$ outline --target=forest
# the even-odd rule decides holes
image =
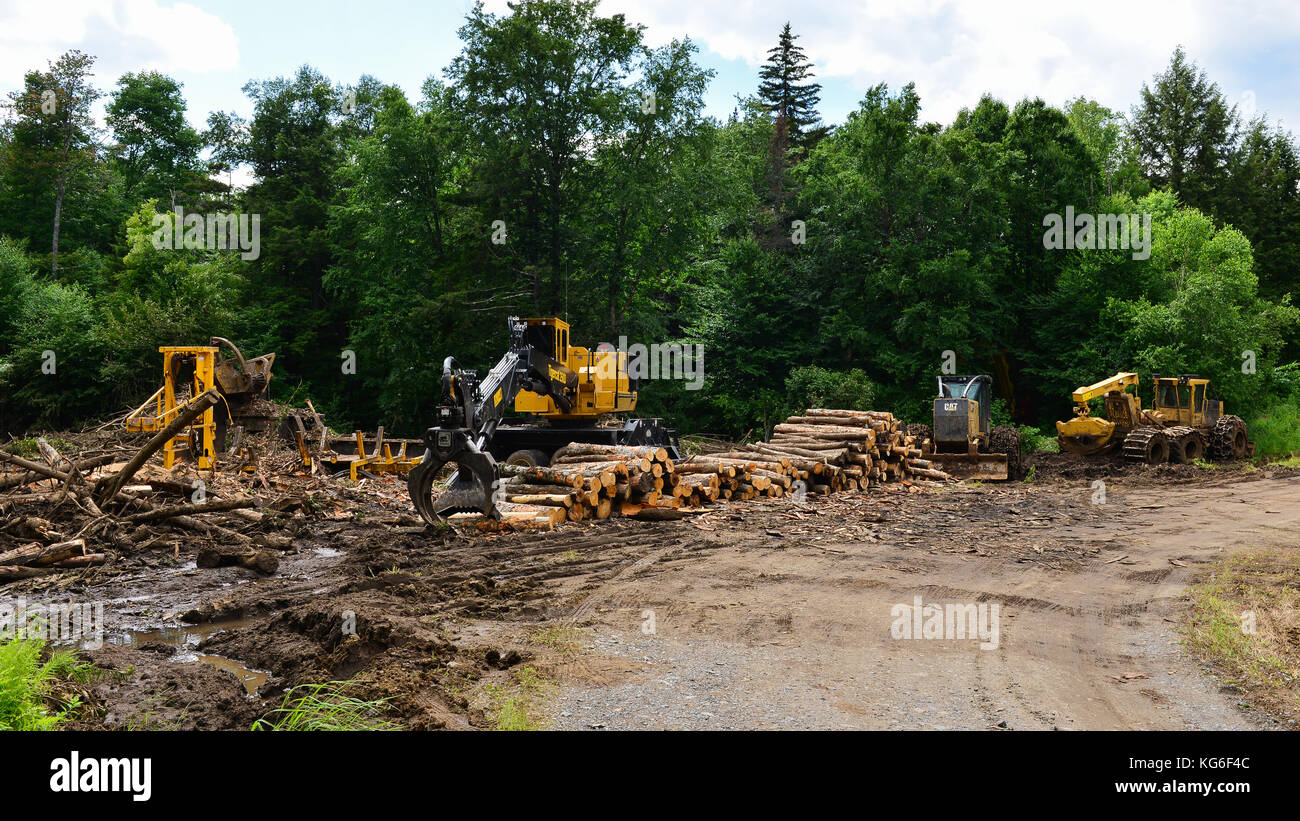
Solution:
[[[216,110],[192,128],[182,85],[161,72],[129,72],[109,84],[95,74],[96,56],[71,50],[17,78],[0,114],[0,435],[81,425],[118,416],[158,388],[159,345],[195,345],[217,335],[236,341],[247,356],[276,352],[273,399],[298,406],[310,398],[334,428],[416,433],[434,422],[444,356],[486,372],[506,350],[508,316],[560,316],[572,323],[574,342],[703,345],[704,387],[666,379],[642,383],[638,413],[665,417],[681,431],[760,436],[794,410],[810,406],[888,409],[910,421],[926,421],[941,367],[995,376],[995,417],[1055,435],[1052,420],[1069,418],[1071,390],[1119,372],[1206,375],[1268,455],[1300,451],[1300,160],[1294,137],[1262,116],[1246,116],[1180,46],[1156,76],[1132,78],[1139,103],[1119,112],[1083,95],[1067,101],[974,99],[949,123],[926,122],[915,87],[872,86],[843,123],[823,122],[815,66],[787,23],[752,88],[723,122],[702,113],[711,75],[689,38],[650,48],[643,27],[585,0],[534,0],[500,16],[476,7],[460,25],[461,52],[446,66],[433,66],[417,100],[378,77],[332,78],[305,64],[291,76],[249,79],[252,119]],[[254,245],[189,241],[187,215],[237,214],[258,231]],[[1138,215],[1129,246],[1103,242],[1077,215]],[[1064,243],[1045,241],[1054,215],[1066,215]],[[247,169],[251,184],[235,185],[236,170]]]

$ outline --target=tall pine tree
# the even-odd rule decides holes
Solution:
[[[803,50],[794,43],[798,36],[792,34],[788,21],[784,26],[777,45],[768,51],[769,59],[760,71],[759,97],[773,114],[786,120],[791,145],[810,149],[826,132],[825,127],[819,127],[820,117],[816,109],[819,100],[820,84],[813,82],[812,66]]]
[[[1228,165],[1237,141],[1237,112],[1229,107],[1217,84],[1212,83],[1179,45],[1166,71],[1156,76],[1154,88],[1143,85],[1140,104],[1133,109],[1129,127],[1148,179],[1154,187],[1168,188],[1177,194],[1183,203],[1211,213],[1217,213],[1228,172]]]

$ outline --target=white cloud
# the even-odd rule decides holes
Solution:
[[[631,22],[644,24],[652,46],[685,35],[724,59],[745,61],[758,69],[787,19],[822,79],[839,78],[860,92],[882,81],[894,88],[915,81],[926,118],[948,123],[961,107],[974,105],[985,92],[1011,103],[1036,95],[1056,105],[1081,94],[1124,110],[1135,101],[1142,83],[1164,68],[1175,46],[1181,43],[1233,103],[1251,87],[1267,86],[1270,78],[1250,75],[1245,69],[1257,56],[1271,54],[1268,64],[1294,59],[1295,43],[1300,41],[1300,6],[1283,0],[1250,3],[1195,0],[1165,4],[1102,0],[1073,4],[1018,0],[996,3],[944,0],[908,2],[864,0],[602,0],[601,14],[624,13]],[[1291,82],[1256,88],[1259,107],[1277,116],[1300,116]],[[489,10],[506,12],[505,0],[490,0]]]
[[[16,87],[27,70],[42,69],[72,47],[96,56],[97,84],[105,88],[124,72],[143,70],[204,72],[237,68],[239,61],[238,41],[233,28],[214,15],[184,2],[167,5],[157,0],[68,0],[64,2],[17,0],[0,0],[0,74],[7,86]]]

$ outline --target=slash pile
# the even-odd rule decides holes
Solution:
[[[84,578],[116,574],[123,565],[164,549],[178,557],[182,547],[194,551],[197,568],[237,565],[269,575],[279,569],[278,551],[289,549],[301,516],[314,510],[310,499],[300,492],[279,493],[280,488],[296,489],[317,479],[284,472],[277,466],[284,461],[290,471],[303,470],[292,454],[233,471],[203,471],[202,478],[182,462],[169,472],[149,463],[161,448],[200,412],[220,400],[213,389],[186,403],[173,422],[140,446],[119,442],[115,436],[91,439],[104,446],[91,450],[69,444],[62,453],[42,437],[36,441],[38,449],[30,459],[0,448],[0,584],[38,578],[34,585],[55,587]],[[257,485],[270,492],[254,492]]]

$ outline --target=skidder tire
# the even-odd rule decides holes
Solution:
[[[550,464],[550,460],[543,451],[535,449],[521,449],[510,454],[505,463],[507,464],[525,467],[548,467]]]
[[[1144,426],[1131,431],[1125,438],[1123,445],[1123,455],[1126,460],[1142,462],[1149,464],[1157,464],[1165,462],[1169,459],[1170,449],[1169,440],[1163,430],[1149,426]]]
[[[1249,444],[1245,421],[1238,416],[1234,415],[1226,415],[1217,420],[1210,438],[1210,454],[1217,459],[1243,459],[1247,454]]]
[[[1184,464],[1193,462],[1204,457],[1206,448],[1205,442],[1198,430],[1187,426],[1176,426],[1165,430],[1169,443],[1169,461],[1173,463]]]
[[[1007,456],[1008,479],[1015,480],[1021,476],[1021,439],[1018,429],[1013,426],[997,426],[990,431],[990,452],[1003,453]]]

